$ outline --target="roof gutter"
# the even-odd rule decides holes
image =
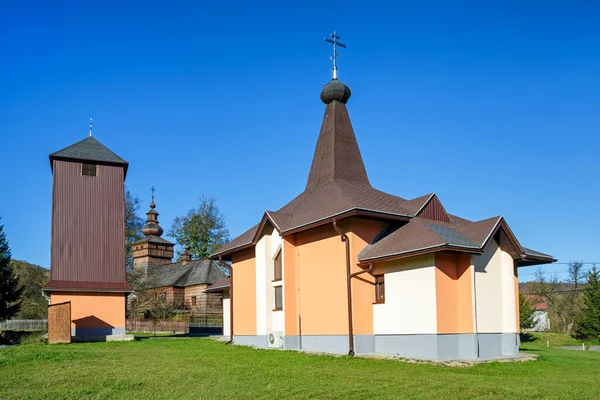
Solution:
[[[348,337],[349,349],[348,356],[355,356],[354,348],[353,331],[352,299],[351,280],[352,277],[350,263],[350,244],[348,236],[342,231],[338,228],[336,219],[334,218],[332,221],[334,230],[340,235],[341,241],[345,243],[346,264],[347,280],[347,296],[348,328]]]

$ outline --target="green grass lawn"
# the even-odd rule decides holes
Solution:
[[[492,363],[466,367],[453,367],[388,360],[312,355],[290,351],[258,350],[240,346],[231,346],[209,339],[171,339],[160,338],[123,342],[95,343],[62,345],[30,344],[0,350],[0,399],[43,398],[75,399],[84,398],[159,398],[164,399],[187,398],[290,398],[345,399],[400,398],[436,399],[461,398],[599,399],[600,395],[600,353],[547,349],[545,339],[524,343],[521,350],[539,355],[539,360],[519,363]]]

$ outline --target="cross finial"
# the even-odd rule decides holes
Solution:
[[[92,118],[90,118],[90,127],[89,136],[92,137]]]
[[[347,46],[339,42],[340,36],[338,36],[336,31],[334,31],[330,36],[334,39],[326,38],[325,37],[325,41],[329,43],[333,44],[333,55],[329,58],[333,60],[333,79],[337,79],[337,57],[339,57],[339,54],[337,52],[337,46],[344,48]]]
[[[155,189],[153,185],[151,189],[152,195],[152,200],[154,200],[154,195]]]

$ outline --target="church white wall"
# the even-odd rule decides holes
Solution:
[[[278,311],[273,311],[275,308],[275,286],[283,286],[285,270],[286,269],[282,268],[282,280],[278,282],[273,282],[274,276],[274,260],[280,250],[282,253],[282,263],[284,259],[283,254],[283,240],[275,229],[271,237],[270,248],[270,273],[269,277],[270,283],[270,291],[267,295],[269,302],[269,312],[270,316],[269,331],[279,331],[283,332],[285,329],[285,309]],[[283,298],[285,298],[285,287],[282,288]]]
[[[378,269],[377,273],[384,272],[385,286],[385,304],[373,304],[374,320],[374,334],[437,334],[437,328],[435,269],[435,260],[433,254],[388,262]]]
[[[516,304],[515,304],[513,259],[509,254],[501,250],[495,240],[490,240],[483,254],[478,256],[472,256],[472,263],[475,268],[475,288],[477,319],[477,328],[479,333],[491,333],[516,332]]]
[[[257,243],[255,251],[256,259],[256,287],[257,335],[266,335],[272,331],[284,331],[284,311],[272,311],[275,307],[275,299],[274,286],[282,284],[273,282],[274,276],[274,259],[278,252],[282,246],[282,239],[278,232],[275,230],[270,234],[262,236]]]
[[[514,276],[514,261],[511,255],[505,251],[501,251],[501,272],[502,290],[503,322],[503,332],[517,332],[516,298]]]
[[[231,329],[230,326],[230,300],[229,291],[224,291],[223,294],[223,335],[226,336],[230,336]]]

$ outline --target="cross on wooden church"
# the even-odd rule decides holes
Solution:
[[[337,79],[337,57],[339,57],[339,54],[337,52],[337,46],[344,48],[347,46],[338,41],[340,38],[340,36],[338,36],[336,31],[334,31],[330,36],[334,39],[327,38],[323,39],[327,42],[333,44],[333,54],[334,55],[329,58],[333,60],[333,79]]]

